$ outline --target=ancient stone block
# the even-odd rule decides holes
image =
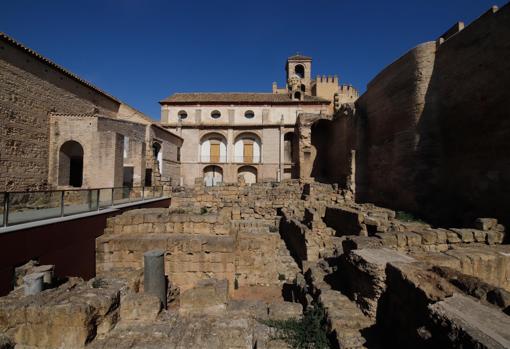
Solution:
[[[504,232],[492,230],[493,231],[487,231],[486,234],[486,240],[487,244],[492,245],[496,244],[500,244],[503,242],[505,234],[504,233]]]
[[[442,343],[448,347],[461,347],[506,348],[510,347],[510,318],[498,310],[482,304],[469,297],[455,293],[454,295],[440,302],[430,305],[431,316],[437,327],[433,330],[433,334],[442,337]],[[438,341],[439,337],[434,339]]]
[[[474,238],[473,230],[471,229],[466,229],[452,228],[451,230],[455,232],[458,235],[462,242],[466,243],[470,243],[475,241]]]
[[[120,317],[121,321],[132,321],[145,322],[154,321],[157,317],[161,309],[161,302],[157,296],[145,293],[129,293],[121,299],[120,312]]]
[[[180,296],[180,304],[179,311],[182,313],[217,314],[225,311],[228,299],[228,284],[227,280],[205,279],[198,282],[195,287],[182,292]]]
[[[269,311],[268,316],[270,319],[277,320],[298,319],[302,316],[303,309],[301,303],[281,302],[275,302],[270,304],[269,305]]]
[[[473,226],[477,229],[486,231],[496,227],[498,223],[497,219],[493,218],[478,218],[475,221],[475,225]]]

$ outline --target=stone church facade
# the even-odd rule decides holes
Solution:
[[[352,86],[339,85],[337,76],[319,76],[315,79],[311,78],[312,58],[300,55],[296,55],[288,58],[286,65],[287,85],[280,89],[275,82],[271,93],[177,93],[161,101],[161,121],[163,126],[184,139],[181,151],[181,163],[182,185],[192,185],[197,178],[202,178],[206,185],[216,185],[222,182],[230,183],[237,182],[240,175],[248,183],[279,180],[299,177],[298,137],[295,124],[300,113],[329,114],[342,103],[355,101],[359,95]]]

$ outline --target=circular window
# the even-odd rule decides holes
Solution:
[[[253,111],[249,110],[247,111],[246,111],[244,115],[245,115],[246,118],[250,119],[254,118],[255,115]]]
[[[211,112],[211,117],[215,119],[217,119],[221,117],[221,113],[217,110],[215,110]]]
[[[178,115],[179,119],[186,119],[188,116],[187,112],[183,110],[182,110],[178,112]]]

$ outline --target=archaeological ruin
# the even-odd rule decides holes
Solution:
[[[510,3],[500,8],[493,7],[467,26],[460,22],[433,41],[420,44],[382,70],[360,96],[353,86],[341,84],[336,76],[311,78],[311,57],[297,55],[287,58],[287,87],[273,86],[272,93],[177,93],[161,101],[162,122],[155,121],[7,36],[0,34],[1,191],[3,224],[0,230],[0,349],[120,348],[301,349],[469,348],[510,349],[510,78]],[[37,198],[39,192],[54,193],[62,201]],[[38,231],[45,237],[28,246]],[[87,202],[79,202],[79,193],[85,193]]]

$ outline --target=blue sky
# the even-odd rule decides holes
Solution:
[[[59,0],[12,0],[3,2],[0,17],[0,29],[26,45],[127,103],[158,120],[160,114],[158,101],[175,92],[225,91],[238,92],[248,91],[269,92],[273,81],[284,84],[284,64],[287,57],[297,52],[313,57],[312,74],[338,74],[342,83],[350,83],[363,92],[368,83],[380,70],[419,43],[435,39],[457,21],[471,22],[493,5],[502,6],[506,1],[470,0],[388,0],[384,1],[324,0],[211,0],[207,1],[97,0],[79,1]]]

